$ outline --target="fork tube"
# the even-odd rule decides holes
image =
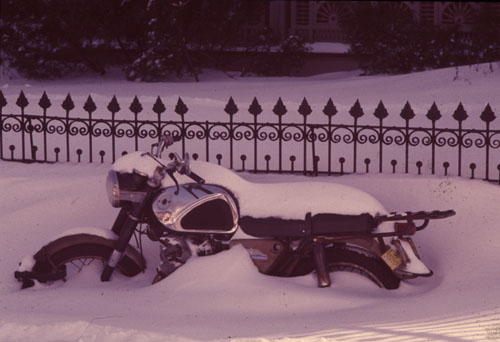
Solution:
[[[109,281],[112,274],[121,259],[139,221],[134,220],[129,216],[125,222],[123,226],[120,234],[113,251],[107,262],[107,263],[101,275],[101,281]]]
[[[117,221],[122,221],[124,216],[127,215],[123,222],[123,226],[121,228],[117,227],[118,222],[115,222],[113,229],[120,229],[119,236],[112,253],[108,260],[106,265],[101,275],[101,281],[109,281],[114,270],[120,261],[124,253],[141,218],[146,205],[150,203],[151,199],[155,192],[156,187],[152,187],[148,185],[146,187],[146,197],[142,202],[135,205],[132,208],[128,213],[122,209],[117,219]]]
[[[121,208],[119,213],[115,220],[111,229],[117,236],[119,236],[128,217],[128,213],[126,209],[125,208]]]

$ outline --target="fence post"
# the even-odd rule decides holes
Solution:
[[[279,173],[283,172],[282,171],[282,141],[283,137],[282,118],[287,112],[287,109],[282,100],[280,96],[276,104],[273,109],[273,113],[278,116],[278,146],[279,152],[278,150],[279,156]]]
[[[43,121],[42,125],[43,131],[44,151],[44,162],[47,162],[47,109],[51,106],[51,102],[48,97],[46,93],[47,92],[44,92],[38,104],[43,110]]]
[[[400,114],[401,115],[399,116],[405,120],[405,173],[409,173],[409,148],[410,140],[409,121],[415,117],[415,114],[408,101],[407,101]],[[419,172],[420,174],[420,170],[419,168]]]
[[[437,107],[436,103],[434,102],[426,115],[428,119],[432,121],[432,134],[431,138],[432,158],[432,173],[434,176],[435,172],[435,160],[436,138],[436,121],[440,119],[441,118],[441,114]]]
[[[374,113],[374,116],[379,119],[379,172],[382,173],[383,167],[383,139],[384,135],[383,128],[383,121],[388,115],[388,113],[382,101],[380,101]],[[365,162],[366,164],[366,159]]]
[[[486,135],[485,139],[486,157],[486,180],[489,180],[489,160],[490,138],[490,123],[497,118],[491,108],[489,102],[483,111],[480,117],[480,119],[486,123]]]
[[[209,162],[210,160],[209,156],[210,152],[209,148],[210,142],[210,127],[209,122],[207,119],[205,122],[205,136],[206,154],[206,161]],[[183,153],[184,155],[184,152]]]
[[[305,97],[304,98],[298,110],[299,114],[303,116],[303,137],[304,141],[303,152],[304,175],[308,174],[307,173],[307,137],[308,133],[307,126],[307,116],[309,116],[312,112],[312,110]]]
[[[139,133],[138,122],[138,114],[144,109],[139,101],[137,96],[135,96],[129,108],[132,113],[133,111],[134,117],[134,127],[135,147],[135,151],[139,151],[138,144]]]
[[[157,115],[157,128],[158,142],[161,138],[162,133],[161,120],[161,115],[166,111],[166,107],[161,100],[159,95],[152,109]]]
[[[22,149],[22,162],[26,161],[25,154],[25,134],[26,128],[25,109],[29,103],[23,91],[22,90],[16,102],[16,105],[21,108],[21,127]]]
[[[184,157],[185,153],[185,141],[186,137],[185,124],[185,114],[188,112],[188,108],[179,96],[176,106],[174,110],[177,114],[181,116],[181,125],[182,145],[182,154]]]
[[[0,160],[2,160],[4,159],[3,154],[3,128],[4,130],[3,121],[3,106],[4,108],[7,104],[6,98],[4,96],[2,91],[0,89]]]
[[[233,117],[239,110],[234,101],[232,97],[230,97],[230,98],[224,109],[224,110],[229,116],[229,137],[230,147],[229,145],[230,151],[230,169],[233,169],[233,144],[234,134]]]
[[[331,98],[329,98],[329,99],[323,110],[323,112],[328,118],[328,175],[331,175],[332,159],[332,139],[333,141],[332,133],[333,135],[332,128],[332,120],[333,116],[337,114],[337,110]]]
[[[114,163],[116,159],[116,131],[115,116],[117,112],[121,109],[117,100],[116,95],[114,95],[112,99],[108,105],[107,108],[111,113],[111,127],[112,149],[112,162]]]
[[[357,151],[358,133],[357,128],[358,130],[358,119],[364,115],[364,113],[359,101],[358,99],[349,111],[350,114],[354,119],[353,144],[354,144],[353,155],[353,172],[356,173],[357,169],[356,164],[357,166]]]
[[[70,130],[69,113],[71,110],[75,108],[75,106],[69,93],[68,93],[65,99],[62,104],[62,108],[66,111],[65,120],[66,145],[67,157],[67,162],[71,161],[70,160],[70,143],[69,139],[70,135]]]
[[[458,146],[458,176],[461,176],[462,162],[462,158],[463,136],[463,132],[462,127],[463,121],[467,119],[469,117],[468,116],[461,102],[460,102],[452,117],[456,120],[458,121],[458,142],[457,140]]]
[[[257,116],[262,113],[262,109],[255,96],[248,110],[251,115],[253,115],[254,119],[253,131],[254,141],[254,173],[257,173],[257,155],[258,157],[257,149],[258,133]]]
[[[93,126],[92,114],[97,108],[95,103],[91,97],[90,94],[83,108],[83,109],[88,112],[89,117],[88,121],[89,121],[88,125],[89,141],[89,162],[92,163],[93,161]]]

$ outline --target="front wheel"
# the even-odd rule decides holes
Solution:
[[[80,272],[83,268],[95,263],[95,261],[102,263],[106,262],[114,249],[115,240],[108,239],[100,236],[88,234],[76,234],[62,237],[51,242],[40,249],[34,256],[35,262],[30,272],[16,272],[16,277],[23,282],[23,288],[29,287],[34,285],[34,279],[44,282],[48,279],[57,279],[57,274],[63,274],[65,279],[67,274],[72,274]],[[129,245],[117,267],[120,272],[127,276],[131,277],[136,275],[145,269],[145,261],[139,252]]]

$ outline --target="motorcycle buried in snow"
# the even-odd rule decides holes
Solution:
[[[33,286],[35,282],[48,283],[69,278],[68,268],[79,261],[81,267],[96,259],[104,261],[100,280],[109,281],[116,270],[131,278],[146,269],[142,248],[136,249],[129,244],[134,235],[139,243],[144,235],[160,245],[160,261],[152,283],[162,280],[194,256],[209,256],[242,244],[260,272],[267,275],[283,277],[301,276],[315,271],[319,287],[329,287],[331,283],[330,273],[334,271],[352,271],[363,275],[385,289],[397,289],[402,279],[431,276],[432,272],[423,264],[411,236],[427,226],[430,220],[446,218],[455,215],[454,210],[423,212],[387,213],[378,201],[364,192],[344,185],[316,182],[260,184],[244,180],[233,172],[217,165],[196,161],[190,162],[188,154],[182,158],[175,154],[171,161],[161,159],[162,151],[181,138],[166,132],[152,148],[151,153],[135,152],[122,157],[114,163],[107,179],[107,191],[112,207],[121,208],[111,230],[92,229],[72,230],[45,245],[33,256],[24,259],[15,275],[24,288]]]

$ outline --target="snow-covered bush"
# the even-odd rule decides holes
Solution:
[[[266,76],[292,76],[298,71],[304,62],[305,54],[311,50],[302,38],[296,35],[292,35],[281,41],[272,36],[271,30],[264,30],[258,37],[257,41],[247,49],[247,52],[253,52],[254,56],[242,71],[242,75],[254,74]]]
[[[227,52],[241,49],[262,52],[261,57],[250,61],[243,68],[250,73],[268,75],[290,75],[300,65],[305,47],[299,38],[292,36],[282,42],[275,40],[268,30],[255,30],[255,20],[262,22],[256,26],[262,28],[267,2],[235,0],[204,1],[114,0],[105,1],[97,0],[2,0],[2,17],[0,21],[0,52],[2,68],[9,66],[28,78],[59,78],[75,72],[90,70],[103,74],[110,65],[119,65],[124,69],[128,80],[155,81],[171,76],[181,77],[187,74],[196,78],[202,67],[212,67],[224,69],[227,64]]]
[[[92,70],[101,74],[105,72],[106,64],[114,62],[113,58],[106,57],[105,52],[117,46],[124,48],[128,46],[126,42],[137,42],[137,30],[141,30],[140,23],[136,19],[140,12],[140,2],[87,0],[28,0],[24,1],[2,0],[2,18],[0,22],[0,49],[10,67],[15,69],[25,76],[32,78],[58,78],[82,70]]]
[[[428,69],[488,62],[500,59],[500,21],[497,14],[482,6],[476,16],[472,31],[468,33],[461,32],[458,27],[438,27],[417,22],[413,14],[406,6],[393,2],[359,2],[351,6],[351,15],[346,17],[341,23],[345,33],[352,52],[363,57],[362,66],[366,73],[396,73],[416,71]]]

